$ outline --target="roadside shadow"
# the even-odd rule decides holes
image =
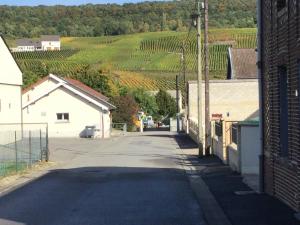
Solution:
[[[174,168],[108,167],[81,167],[83,168],[61,169],[53,170],[41,177],[5,195],[0,197],[0,225],[69,225],[73,224],[106,225],[154,225],[163,225],[167,224],[180,225],[204,224],[201,210],[183,170]]]

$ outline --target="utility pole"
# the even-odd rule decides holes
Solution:
[[[193,20],[196,21],[197,33],[197,86],[198,92],[197,99],[198,117],[198,131],[199,157],[203,157],[203,140],[202,117],[202,67],[201,48],[201,27],[200,8],[200,2],[197,2],[197,13],[193,15],[192,16]]]
[[[184,96],[185,112],[185,118],[186,128],[186,132],[189,133],[189,129],[188,114],[188,95],[187,86],[186,69],[186,62],[185,47],[186,47],[185,43],[183,43],[182,48],[182,70],[184,81],[184,86],[183,90]]]
[[[180,124],[179,113],[180,115],[179,106],[179,75],[176,75],[176,100],[177,112],[176,116],[177,122],[177,133],[181,132],[180,131]]]
[[[210,142],[211,142],[210,138],[211,134],[210,113],[210,104],[209,83],[209,50],[208,29],[208,0],[204,0],[204,43],[205,71],[205,156],[210,155]]]

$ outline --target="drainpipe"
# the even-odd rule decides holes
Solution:
[[[262,24],[262,0],[257,0],[257,22],[258,26],[257,41],[257,70],[258,74],[259,94],[259,130],[260,146],[259,167],[259,192],[262,193],[264,192],[264,106],[263,87],[263,83],[262,54],[262,49],[263,45],[262,40],[263,29]]]
[[[101,115],[102,113],[101,121],[102,119],[101,123],[102,135],[102,139],[106,138],[105,137],[105,133],[104,128],[105,130],[104,123],[104,111],[102,108],[102,112]]]

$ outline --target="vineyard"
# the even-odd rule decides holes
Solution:
[[[182,68],[181,52],[184,47],[187,76],[188,80],[195,79],[196,65],[196,35],[193,31],[189,34],[186,32],[168,32],[145,33],[108,37],[90,37],[86,38],[82,37],[77,38],[73,37],[62,38],[62,51],[44,52],[23,52],[13,53],[23,71],[29,71],[33,73],[37,71],[41,74],[53,73],[62,76],[69,76],[80,73],[84,73],[87,67],[102,71],[108,75],[120,84],[130,88],[135,87],[143,87],[149,90],[160,89],[175,89],[175,76],[180,73],[182,74]],[[210,45],[209,50],[210,75],[211,79],[225,79],[227,68],[227,59],[228,47],[241,48],[256,48],[256,29],[218,29],[210,31],[209,36]]]
[[[12,53],[15,59],[20,60],[30,60],[34,59],[43,60],[64,59],[69,57],[77,53],[80,50],[72,49],[64,49],[66,50],[54,51],[44,51],[26,52],[14,52]]]

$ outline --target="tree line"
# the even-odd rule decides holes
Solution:
[[[121,5],[113,4],[90,4],[75,6],[65,6],[61,5],[53,6],[44,6],[42,5],[33,7],[25,6],[0,6],[0,33],[10,38],[31,37],[38,37],[42,34],[58,34],[62,36],[91,36],[114,35],[126,34],[142,32],[151,32],[168,30],[177,31],[187,31],[190,25],[190,14],[195,9],[194,1],[189,0],[184,1],[151,2],[133,3]],[[255,17],[256,9],[255,0],[210,0],[210,26],[215,28],[226,27],[254,27],[256,22]]]

